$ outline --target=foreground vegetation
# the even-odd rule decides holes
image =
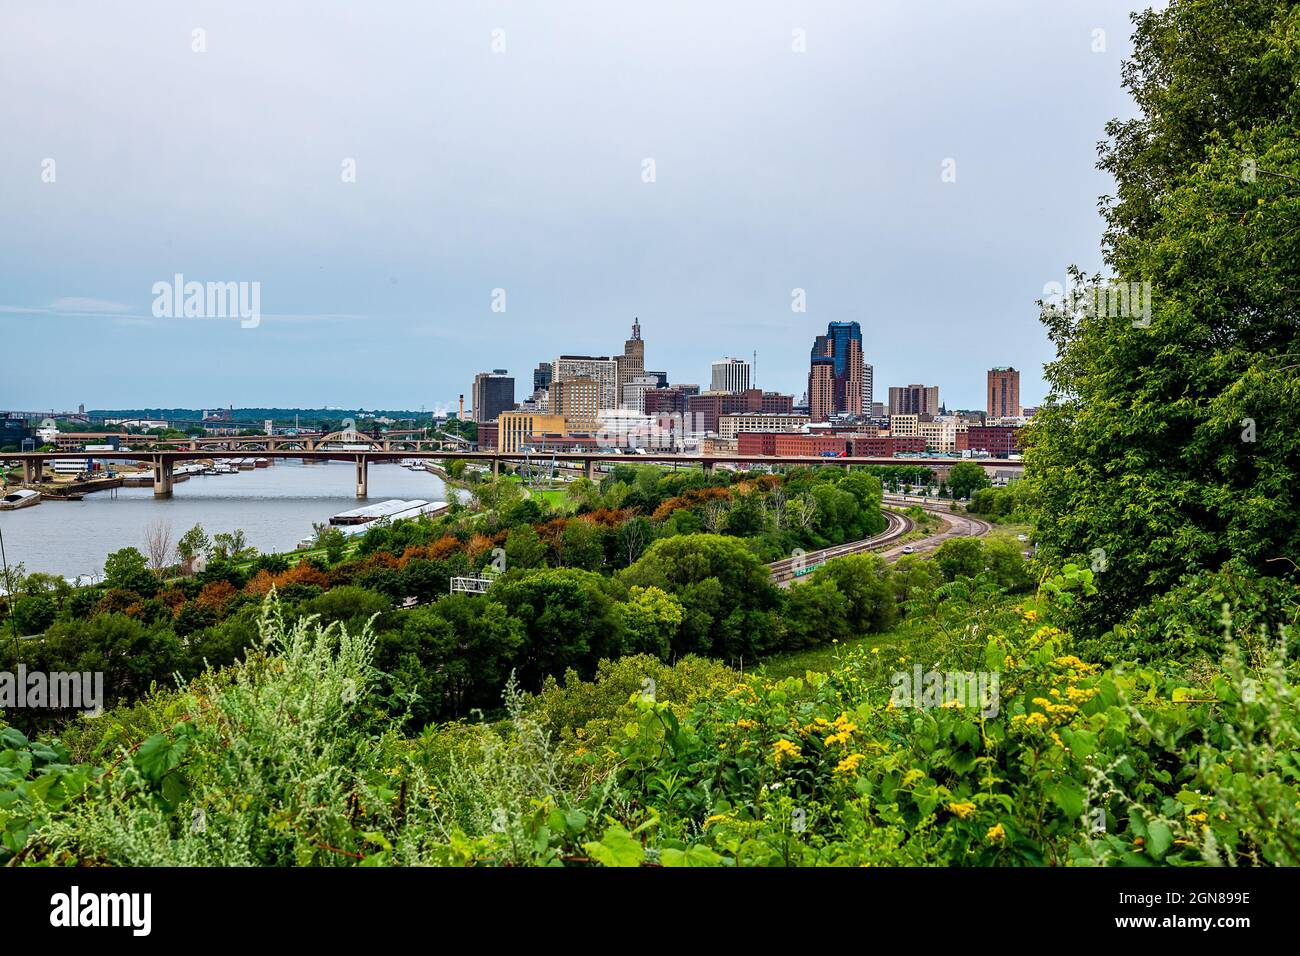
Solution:
[[[645,654],[602,663],[590,682],[571,673],[530,695],[508,687],[505,720],[438,724],[409,737],[385,698],[373,634],[307,620],[287,623],[273,594],[262,609],[263,644],[239,663],[137,706],[72,726],[61,743],[30,743],[12,727],[0,734],[0,858],[28,864],[134,865],[563,864],[577,865],[1000,864],[1298,864],[1295,675],[1276,640],[1226,628],[1223,658],[1211,666],[1097,665],[1074,655],[1070,637],[1051,623],[1062,606],[1092,589],[1091,572],[1072,568],[1019,609],[966,581],[923,612],[933,640],[924,658],[882,659],[880,646],[847,649],[828,672],[774,679],[689,656],[670,665]],[[893,672],[907,672],[915,662],[928,669],[1001,672],[1000,705],[992,715],[968,706],[912,708],[892,699]]]
[[[1043,314],[1058,355],[1047,371],[1054,392],[1030,433],[1025,484],[985,490],[969,467],[948,479],[992,523],[1032,528],[1034,559],[1011,536],[947,541],[930,560],[835,559],[786,591],[773,587],[764,562],[878,532],[882,491],[926,476],[811,469],[781,475],[669,474],[623,467],[600,483],[572,482],[561,513],[509,480],[478,483],[476,510],[372,530],[350,555],[334,536],[306,561],[251,555],[233,535],[213,539],[208,568],[194,576],[128,548],[110,557],[103,587],[73,590],[39,574],[8,581],[10,621],[29,637],[0,644],[0,665],[104,671],[116,706],[100,718],[6,713],[0,731],[0,861],[12,865],[995,865],[1300,865],[1300,750],[1296,682],[1300,536],[1296,287],[1300,286],[1300,156],[1296,124],[1300,5],[1260,1],[1180,0],[1136,17],[1135,55],[1124,76],[1142,115],[1111,125],[1101,161],[1119,185],[1107,207],[1107,263],[1124,282],[1151,283],[1147,317],[1056,305]],[[475,572],[492,580],[481,596],[447,595],[449,578]]]

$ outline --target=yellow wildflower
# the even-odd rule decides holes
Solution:
[[[839,763],[835,769],[835,773],[840,774],[847,774],[855,772],[858,764],[865,758],[865,755],[855,753],[846,757]]]
[[[1005,841],[1006,835],[1005,830],[1000,822],[987,830],[986,838],[992,843],[1000,843]]]
[[[796,759],[801,756],[801,750],[797,745],[790,741],[782,738],[773,745],[773,757],[774,761],[778,766],[785,758]]]
[[[947,809],[954,814],[963,820],[971,818],[975,814],[976,808],[974,804],[969,802],[952,802],[947,804]]]

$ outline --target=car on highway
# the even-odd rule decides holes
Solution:
[[[902,554],[911,554],[915,553],[915,548],[911,545],[905,545],[902,549]]]

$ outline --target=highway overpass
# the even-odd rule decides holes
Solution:
[[[336,460],[356,462],[358,499],[368,497],[368,463],[403,459],[462,460],[487,464],[496,475],[502,462],[521,463],[530,459],[583,468],[587,476],[594,479],[601,465],[652,463],[701,468],[708,473],[719,465],[782,467],[836,467],[920,465],[945,476],[950,468],[964,459],[913,457],[855,457],[765,456],[726,454],[690,455],[670,452],[627,455],[588,452],[533,455],[523,452],[444,450],[413,451],[375,447],[326,447],[332,442],[320,442],[315,449],[271,449],[255,451],[255,457],[271,459]],[[155,496],[171,496],[174,465],[185,461],[254,457],[254,452],[197,447],[185,449],[146,449],[126,451],[76,451],[0,453],[0,464],[23,466],[23,483],[32,485],[40,480],[43,464],[56,459],[115,459],[152,465]],[[971,459],[989,471],[1023,472],[1023,462],[998,459]]]

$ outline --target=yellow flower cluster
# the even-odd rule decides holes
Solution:
[[[757,722],[746,718],[740,718],[735,722],[735,726],[741,729],[750,730],[755,729],[759,726]]]
[[[1040,729],[1048,726],[1049,722],[1047,716],[1043,713],[1037,711],[1027,715],[1017,714],[1012,716],[1011,721],[1013,724],[1022,722],[1031,729]]]
[[[1038,617],[1036,610],[1028,609],[1023,612],[1023,619],[1027,622],[1031,623],[1037,621]]]
[[[1097,671],[1097,665],[1091,664],[1084,662],[1074,655],[1064,655],[1057,658],[1052,662],[1055,667],[1076,671],[1082,674],[1090,674]]]
[[[835,769],[835,774],[850,774],[855,772],[859,763],[865,759],[865,755],[856,753],[846,757],[839,763]]]
[[[848,742],[853,732],[857,730],[857,725],[850,721],[847,714],[842,713],[833,724],[821,718],[816,719],[818,724],[827,728],[833,728],[834,732],[823,738],[826,746]]]
[[[974,804],[969,802],[952,802],[947,804],[947,809],[954,814],[963,820],[969,819],[975,814],[976,808]]]
[[[987,831],[986,837],[990,843],[1000,843],[1005,841],[1006,833],[1001,823],[998,823]]]
[[[1033,698],[1033,703],[1043,708],[1048,714],[1057,715],[1071,715],[1077,712],[1077,708],[1072,705],[1066,704],[1056,704],[1047,698],[1039,697]]]
[[[784,759],[796,759],[801,756],[801,750],[799,746],[788,740],[782,738],[773,745],[773,756],[774,762],[779,766]]]

